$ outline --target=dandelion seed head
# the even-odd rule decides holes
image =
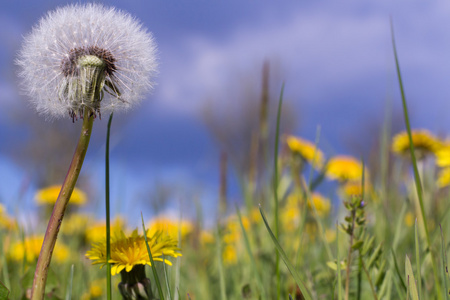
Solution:
[[[58,8],[44,16],[25,39],[16,62],[20,68],[19,75],[22,79],[22,86],[25,93],[31,98],[31,102],[38,112],[50,118],[58,118],[69,115],[76,117],[87,108],[94,113],[106,113],[127,109],[139,102],[154,87],[153,77],[157,73],[156,48],[152,35],[134,18],[125,12],[98,4],[77,4]]]

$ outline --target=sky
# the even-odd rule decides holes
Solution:
[[[317,125],[321,130],[320,145],[334,153],[358,156],[360,149],[350,146],[355,140],[370,141],[374,124],[382,124],[387,111],[391,111],[395,119],[402,124],[401,103],[392,49],[390,19],[393,23],[403,79],[413,128],[425,128],[445,136],[449,133],[450,58],[450,4],[446,2],[400,1],[255,1],[247,0],[209,1],[203,0],[181,1],[156,1],[97,1],[109,6],[114,6],[135,16],[153,34],[158,46],[159,73],[155,89],[137,109],[117,116],[113,123],[111,163],[113,213],[135,214],[143,198],[157,185],[163,184],[174,188],[174,201],[201,202],[205,211],[215,211],[219,181],[217,168],[220,148],[202,118],[206,106],[219,113],[238,114],[242,105],[242,92],[246,87],[259,92],[262,64],[266,59],[271,65],[271,101],[275,102],[284,82],[285,86],[285,102],[298,122],[292,133],[314,141]],[[17,113],[34,114],[26,98],[20,94],[14,61],[23,38],[47,11],[72,2],[66,1],[1,1],[0,8],[0,103],[3,107],[0,111],[0,200],[13,212],[21,202],[33,211],[33,195],[38,186],[33,170],[13,160],[11,152],[32,135],[29,122],[17,122]],[[104,136],[107,122],[105,118],[94,125],[94,140],[89,149],[83,170],[96,180],[95,197],[102,197]],[[231,177],[231,195],[239,202],[239,192]],[[40,126],[52,126],[51,122],[41,121]]]

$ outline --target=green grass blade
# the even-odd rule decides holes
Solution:
[[[408,111],[407,107],[406,98],[404,90],[398,57],[396,48],[393,25],[391,19],[391,28],[392,42],[396,67],[401,94],[404,116],[406,129],[408,133],[410,153],[414,172],[415,183],[424,227],[427,241],[427,245],[432,253],[432,248],[425,210],[423,202],[423,191],[419,173],[417,165],[412,137]],[[434,256],[431,254],[431,259],[433,272],[435,279],[435,288],[438,299],[442,299],[441,290],[440,286],[438,273]]]
[[[411,299],[414,300],[419,300],[419,296],[417,290],[417,288],[413,272],[412,268],[411,263],[408,256],[406,254],[405,263],[405,271],[406,279],[408,286],[408,290],[410,293]]]
[[[2,282],[0,282],[0,300],[6,300],[10,299],[8,298],[10,291],[4,286]]]
[[[446,246],[441,225],[440,224],[441,240],[442,250],[441,257],[442,255],[443,273],[444,288],[445,299],[448,300],[449,300],[449,294],[448,283],[447,283],[449,275],[448,267],[448,263],[447,258],[445,247]]]
[[[418,229],[417,219],[416,217],[415,224],[415,248],[417,271],[417,275],[418,279],[417,283],[418,289],[418,294],[420,298],[422,298],[421,279],[421,269],[420,250],[420,246],[419,242]]]
[[[261,295],[262,299],[266,299],[267,298],[262,280],[260,275],[257,269],[257,266],[255,258],[251,249],[250,242],[246,231],[242,222],[242,219],[241,214],[239,208],[236,203],[236,209],[239,221],[242,231],[244,239],[246,249],[251,261],[251,267],[257,282],[258,287],[260,290]]]
[[[337,222],[336,225],[336,239],[337,257],[337,272],[338,290],[338,300],[341,300],[343,295],[342,287],[342,283],[341,266],[340,261],[339,242],[339,226]]]
[[[66,300],[71,300],[72,296],[73,281],[74,271],[74,264],[71,265],[69,280],[68,285],[68,287],[66,293]]]
[[[2,262],[2,267],[1,272],[3,276],[3,281],[4,279],[5,286],[11,287],[10,277],[9,273],[7,260],[6,257],[6,252],[2,252],[4,253],[0,253],[0,257]],[[4,247],[0,247],[1,251],[2,249]],[[2,236],[2,241],[4,241]]]
[[[398,278],[399,278],[403,288],[406,292],[407,288],[405,281],[403,280],[403,276],[400,271],[400,270],[396,257],[395,253],[393,249],[391,249],[391,251],[394,263],[396,273],[397,273]]]
[[[293,266],[290,262],[285,253],[274,234],[270,228],[264,213],[260,205],[259,209],[265,225],[268,231],[270,236],[273,241],[275,246],[289,271],[293,277],[297,285],[302,293],[305,300],[313,299],[312,298],[310,293],[308,290],[301,280],[299,275]]]
[[[144,236],[145,242],[147,249],[148,254],[150,259],[152,271],[153,273],[155,282],[157,287],[160,300],[161,300],[165,299],[159,277],[158,276],[156,268],[152,255],[151,250],[148,243],[147,234],[147,230],[146,232],[144,221],[142,211],[141,213],[141,217],[142,225]]]
[[[227,300],[226,289],[225,277],[224,272],[222,256],[222,246],[220,233],[218,228],[217,230],[217,239],[216,237],[217,243],[217,256],[219,275],[219,280],[220,290],[221,300]]]
[[[276,126],[275,142],[274,155],[274,169],[273,188],[275,207],[274,218],[275,216],[274,226],[275,232],[275,236],[278,240],[279,236],[279,216],[278,207],[279,203],[278,196],[278,159],[279,137],[281,117],[281,112],[284,90],[284,83],[283,83],[280,94],[278,106]],[[280,265],[279,258],[279,254],[280,253],[276,252],[276,264],[275,269],[276,267],[277,289],[277,299],[279,300],[281,296],[281,277],[279,263]]]
[[[108,123],[107,128],[107,133],[106,142],[105,149],[106,147],[105,154],[105,199],[106,221],[106,258],[107,266],[106,270],[107,274],[107,300],[111,300],[111,295],[112,291],[111,284],[111,265],[109,261],[111,257],[110,250],[110,180],[109,173],[110,175],[109,166],[109,154],[110,136],[110,132],[113,115],[111,112]]]
[[[166,286],[168,294],[168,299],[172,299],[171,292],[171,290],[168,277],[167,272],[165,260],[165,256],[163,254],[163,269],[165,278]]]

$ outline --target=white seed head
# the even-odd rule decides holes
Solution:
[[[134,18],[125,12],[98,4],[79,4],[62,7],[50,12],[35,26],[30,34],[26,36],[16,62],[20,68],[19,76],[23,79],[22,85],[24,91],[30,98],[38,113],[51,118],[58,118],[69,114],[74,119],[87,108],[94,113],[106,113],[129,108],[141,100],[153,86],[153,78],[157,71],[156,48],[152,35]]]

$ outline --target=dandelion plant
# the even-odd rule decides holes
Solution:
[[[155,54],[156,48],[152,35],[134,18],[125,12],[98,4],[78,4],[62,7],[50,12],[42,18],[25,39],[17,60],[24,92],[28,95],[37,112],[49,119],[61,118],[67,115],[72,122],[82,118],[82,127],[80,137],[72,161],[50,218],[37,265],[32,290],[32,299],[44,299],[47,272],[65,210],[78,178],[89,143],[94,119],[102,114],[127,109],[138,103],[153,86],[152,79],[156,72],[157,66]]]

